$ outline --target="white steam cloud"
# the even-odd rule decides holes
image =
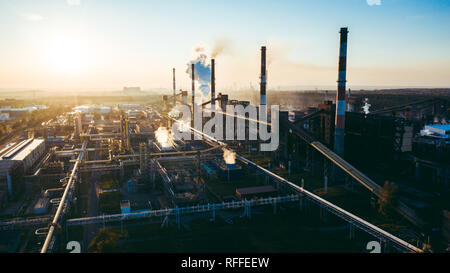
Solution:
[[[192,80],[192,64],[194,64],[194,79],[197,85],[196,89],[200,89],[203,97],[207,97],[210,91],[210,85],[209,87],[211,76],[211,68],[205,48],[202,46],[197,46],[194,50],[194,52],[197,56],[187,64],[187,69],[186,71]]]
[[[169,130],[165,127],[160,127],[155,131],[155,135],[158,142],[163,148],[167,148],[172,146],[172,135]]]
[[[195,47],[193,51],[193,58],[187,65],[186,74],[187,72],[192,80],[192,73],[191,69],[193,63],[194,65],[194,78],[196,82],[196,90],[201,89],[202,98],[208,98],[210,91],[211,73],[210,56],[215,59],[218,55],[231,52],[231,41],[226,38],[215,39],[214,43],[213,48],[210,55],[206,45],[200,44]]]
[[[365,98],[364,100],[364,104],[362,108],[364,112],[366,115],[370,113],[369,107],[370,109],[371,105],[371,104],[368,103],[368,98]]]
[[[235,164],[236,162],[236,154],[235,152],[224,148],[223,151],[223,158],[227,165],[228,164]]]

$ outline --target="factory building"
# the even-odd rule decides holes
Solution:
[[[17,143],[13,143],[9,145],[4,150],[0,151],[0,160],[22,161],[24,166],[24,171],[27,171],[43,154],[45,150],[45,139],[27,139]]]
[[[8,144],[4,149],[0,151],[0,192],[7,192],[9,198],[12,198],[16,193],[20,191],[21,185],[20,181],[23,174],[29,170],[41,157],[45,151],[45,139],[27,139],[22,141]]]
[[[423,130],[421,130],[419,135],[413,139],[412,150],[414,156],[415,174],[416,179],[429,182],[430,180],[433,184],[448,187],[450,184],[450,160],[448,155],[450,154],[450,124],[435,124],[433,125],[425,125]]]
[[[236,196],[240,199],[246,199],[261,198],[265,197],[276,196],[277,192],[275,188],[270,185],[265,185],[267,186],[248,187],[244,188],[237,188],[236,191]]]

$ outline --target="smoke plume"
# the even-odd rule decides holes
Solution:
[[[160,127],[155,131],[155,135],[158,142],[163,148],[167,148],[172,146],[172,135],[166,127]]]
[[[216,58],[217,56],[230,50],[231,46],[231,44],[230,40],[225,38],[223,38],[215,40],[215,43],[211,54],[211,58]]]
[[[202,46],[197,46],[194,50],[194,52],[197,56],[187,64],[186,73],[192,78],[191,64],[194,64],[194,79],[196,82],[198,87],[201,91],[203,97],[207,97],[210,91],[210,85],[209,87],[211,76],[211,68],[208,59],[205,48]]]
[[[223,158],[227,165],[228,164],[235,164],[236,162],[236,153],[230,150],[224,148],[223,151]]]
[[[369,107],[370,109],[371,104],[368,103],[368,98],[365,98],[364,101],[364,106],[362,108],[364,112],[366,115],[370,113]]]

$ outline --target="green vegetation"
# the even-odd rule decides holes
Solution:
[[[126,231],[124,234],[122,234],[113,230],[104,229],[100,229],[98,234],[90,243],[88,247],[88,251],[92,253],[111,253],[118,252],[119,250],[119,245],[118,243],[119,239],[123,237],[127,237]]]
[[[0,123],[0,144],[12,136],[8,134],[20,133],[38,126],[43,122],[54,118],[59,115],[71,110],[71,108],[66,106],[58,105],[50,105],[48,109],[42,109],[36,110],[32,112],[26,113],[13,121]]]
[[[394,210],[396,206],[396,204],[398,200],[398,189],[396,185],[392,182],[390,184],[387,180],[382,188],[381,196],[379,200],[378,199],[379,211],[383,216],[391,217],[394,213]]]

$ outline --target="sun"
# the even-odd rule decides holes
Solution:
[[[61,75],[75,75],[80,73],[86,68],[87,64],[87,57],[86,42],[79,38],[79,37],[67,35],[63,35],[54,37],[50,40],[46,49],[46,63],[53,73]]]

